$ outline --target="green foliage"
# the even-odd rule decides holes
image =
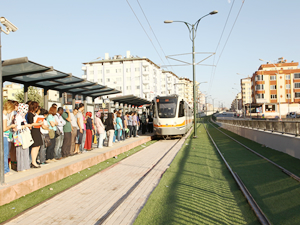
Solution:
[[[35,101],[37,101],[42,108],[44,104],[43,101],[43,97],[40,95],[39,90],[38,88],[30,86],[29,88],[28,86],[28,100]],[[15,97],[18,102],[24,103],[24,92],[22,91],[20,92],[18,92]]]

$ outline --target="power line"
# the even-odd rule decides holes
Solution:
[[[213,79],[215,74],[216,73],[216,69],[221,57],[226,46],[232,32],[238,18],[244,4],[245,0],[243,0],[242,4],[237,15],[232,27],[225,43],[220,55],[219,54],[218,62],[217,60],[216,66],[214,72]],[[211,85],[210,88],[212,87],[213,78],[211,81]],[[208,90],[210,91],[210,89]]]
[[[150,23],[147,18],[147,16],[146,16],[142,7],[139,2],[139,0],[137,0],[138,4],[140,8],[143,13],[146,20],[155,38],[160,47],[160,48],[163,53],[169,64],[171,64],[169,61],[169,60],[166,55],[159,41],[158,40],[158,39],[150,24]],[[173,68],[171,65],[171,69],[173,70]]]
[[[224,33],[226,27],[231,13],[233,7],[235,2],[235,0],[233,0],[233,3],[232,4],[229,12],[225,23],[220,37],[219,41],[215,50],[215,53],[216,53],[219,46]],[[214,74],[213,71],[214,73],[215,69],[216,68],[212,67],[211,77],[210,81],[209,85],[210,83],[209,90],[210,88],[211,87]],[[214,66],[215,60],[216,54],[215,54],[213,60],[213,64]]]
[[[153,43],[151,38],[149,36],[142,24],[136,14],[128,1],[129,0],[126,0],[133,13],[138,21],[142,28],[146,34],[151,43],[159,57],[163,63],[164,65],[165,63],[161,57]]]

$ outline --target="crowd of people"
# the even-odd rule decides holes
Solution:
[[[128,138],[138,137],[139,130],[144,134],[147,132],[153,133],[153,120],[151,116],[146,117],[145,111],[140,118],[136,112],[127,112],[124,114],[121,109],[110,112],[106,115],[99,110],[95,115],[95,121],[92,116],[92,112],[84,112],[84,104],[81,103],[70,112],[69,108],[64,109],[54,104],[50,107],[49,111],[40,107],[38,102],[34,101],[29,101],[25,103],[19,103],[15,101],[8,100],[3,107],[3,123],[4,163],[4,171],[6,176],[11,174],[9,166],[9,153],[15,152],[18,172],[25,171],[31,168],[41,168],[41,165],[45,165],[70,156],[84,153],[84,152],[93,150],[93,143],[97,145],[97,148],[109,147],[117,142],[124,141]]]

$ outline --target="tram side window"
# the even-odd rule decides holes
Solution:
[[[184,101],[181,101],[179,107],[179,117],[184,117],[185,115],[184,109],[185,111],[184,106]]]
[[[152,105],[153,117],[156,118],[157,117],[156,112],[156,105],[154,101],[152,101]]]

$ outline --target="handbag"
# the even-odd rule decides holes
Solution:
[[[55,133],[53,129],[50,129],[49,131],[49,135],[50,139],[56,138],[55,137]]]
[[[21,132],[22,142],[23,140],[22,147],[23,149],[27,149],[28,148],[34,143],[30,130],[27,128]]]
[[[22,138],[19,131],[18,131],[14,133],[13,137],[14,145],[17,146],[21,146],[22,144]]]
[[[97,144],[97,138],[95,134],[94,137],[94,144]]]
[[[61,132],[58,128],[57,128],[55,132],[55,138],[59,137],[62,133]]]
[[[44,144],[46,148],[50,146],[51,144],[51,140],[49,136],[50,135],[44,134],[42,134],[44,138]]]

